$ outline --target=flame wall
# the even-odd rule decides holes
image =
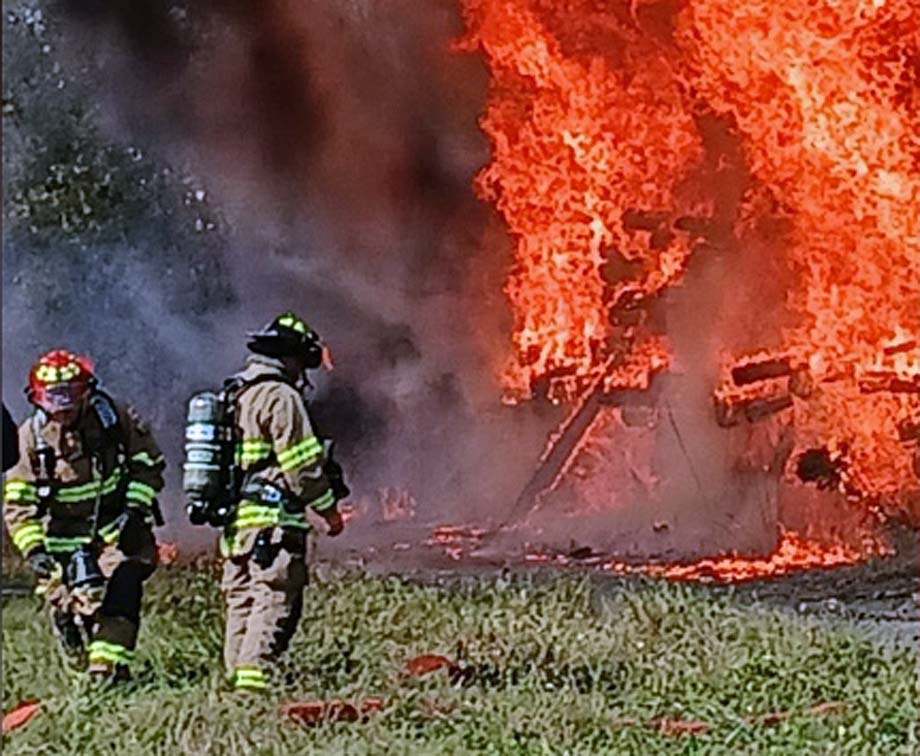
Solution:
[[[678,42],[687,55],[693,88],[717,112],[729,114],[743,140],[747,162],[760,183],[756,191],[774,196],[789,224],[782,251],[797,276],[786,303],[798,318],[783,334],[784,345],[810,368],[823,387],[813,400],[796,404],[795,425],[811,443],[850,444],[855,473],[867,491],[895,494],[911,481],[910,458],[898,442],[896,422],[917,409],[916,395],[859,392],[858,379],[872,368],[886,368],[907,378],[920,370],[917,348],[886,357],[885,346],[914,339],[920,331],[920,141],[918,134],[918,36],[920,17],[913,2],[854,1],[814,3],[689,3],[679,18]]]
[[[917,481],[911,467],[912,447],[899,440],[898,425],[918,415],[920,380],[920,136],[918,132],[918,45],[920,17],[912,0],[796,0],[786,3],[689,0],[683,3],[599,2],[595,0],[461,0],[468,29],[463,48],[479,50],[491,70],[490,98],[480,123],[492,144],[492,161],[478,176],[477,192],[496,206],[517,246],[505,289],[515,317],[512,354],[503,379],[510,399],[530,398],[542,383],[551,399],[575,395],[590,376],[609,369],[613,386],[640,386],[668,361],[661,330],[617,319],[625,295],[647,303],[681,280],[699,237],[687,221],[711,218],[720,188],[696,182],[706,157],[701,117],[720,118],[739,145],[750,180],[723,247],[751,247],[764,256],[764,272],[783,262],[785,298],[772,303],[783,315],[773,334],[758,345],[808,368],[814,387],[783,417],[795,428],[798,447],[821,445],[846,457],[852,484],[871,500],[892,502],[903,508],[916,501]],[[746,283],[753,299],[765,286],[753,276]]]

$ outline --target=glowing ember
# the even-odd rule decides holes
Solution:
[[[180,555],[178,545],[170,543],[159,543],[157,546],[157,561],[160,566],[168,566],[174,564],[178,561]]]
[[[794,533],[783,531],[779,548],[767,558],[752,558],[734,555],[701,560],[685,564],[654,564],[632,565],[621,562],[610,562],[605,565],[606,570],[619,574],[642,574],[674,580],[731,583],[761,578],[776,577],[806,570],[835,568],[864,561],[871,556],[886,556],[892,553],[885,545],[875,541],[867,542],[861,550],[841,545],[827,545],[804,538]]]
[[[424,542],[425,546],[441,549],[448,557],[454,560],[459,560],[472,551],[480,544],[487,531],[481,528],[460,526],[445,525],[435,529],[429,538]]]
[[[416,500],[407,490],[394,488],[385,488],[378,491],[378,495],[383,518],[387,522],[411,519],[415,517],[416,511]]]
[[[793,532],[782,530],[779,546],[773,554],[762,558],[731,554],[682,563],[641,563],[611,560],[586,548],[584,555],[577,552],[562,554],[544,551],[529,551],[523,555],[523,563],[552,565],[561,567],[586,566],[619,575],[641,575],[678,581],[730,583],[782,576],[807,570],[828,569],[860,563],[872,558],[889,556],[895,553],[880,540],[866,535],[861,548],[813,540]],[[440,549],[453,560],[467,558],[481,543],[486,531],[480,529],[457,526],[445,526],[435,530],[424,545]]]

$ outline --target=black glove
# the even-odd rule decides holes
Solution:
[[[28,562],[31,569],[36,576],[41,579],[50,578],[57,569],[57,563],[42,547],[32,552],[28,557]]]
[[[263,529],[258,534],[253,547],[251,556],[254,563],[263,569],[268,569],[273,564],[279,553],[282,544],[272,544],[272,529]]]
[[[327,458],[323,466],[323,471],[330,485],[334,498],[338,501],[346,499],[350,494],[350,490],[344,480],[344,473],[340,464],[331,457]]]
[[[136,554],[140,551],[148,537],[148,532],[152,523],[152,515],[144,509],[129,505],[119,518],[121,525],[119,531],[118,548],[126,555]]]

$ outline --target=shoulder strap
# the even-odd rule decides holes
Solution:
[[[231,414],[233,425],[237,434],[241,433],[236,417],[240,397],[247,391],[257,385],[274,382],[288,385],[294,387],[292,383],[281,375],[263,374],[249,380],[245,380],[238,376],[231,377],[225,381],[221,395],[221,400],[225,402],[228,409]],[[268,457],[248,468],[246,472],[247,480],[275,462],[274,450]]]
[[[32,471],[35,476],[40,500],[47,500],[51,493],[56,482],[55,475],[57,456],[55,449],[48,443],[41,433],[48,420],[46,413],[40,409],[36,409],[32,416],[30,421],[35,447],[35,454],[31,460]]]
[[[33,413],[30,419],[30,423],[35,443],[36,449],[40,450],[49,447],[48,443],[41,434],[42,431],[47,422],[47,416],[44,411],[40,409],[36,409]]]
[[[106,393],[99,389],[95,389],[90,398],[90,403],[100,424],[104,440],[109,444],[116,446],[123,455],[126,449],[126,436],[113,399]]]
[[[227,399],[235,404],[239,399],[241,395],[254,386],[266,383],[275,382],[284,384],[295,388],[293,383],[283,376],[268,374],[263,374],[249,380],[245,380],[237,376],[225,380],[223,387],[223,392]]]

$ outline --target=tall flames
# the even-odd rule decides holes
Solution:
[[[848,444],[853,475],[870,494],[897,494],[911,481],[910,458],[898,440],[897,423],[917,411],[920,369],[920,178],[920,59],[918,55],[920,16],[911,0],[854,0],[815,3],[801,0],[792,3],[746,2],[741,5],[721,2],[690,2],[679,18],[678,45],[686,51],[693,89],[717,112],[729,115],[741,135],[750,169],[760,183],[756,190],[776,197],[790,222],[784,252],[797,277],[787,305],[797,315],[796,324],[782,334],[788,352],[809,370],[821,388],[809,401],[796,403],[794,421],[801,438],[810,436],[812,443]],[[887,377],[905,382],[899,391],[873,391],[873,379]]]
[[[647,376],[629,366],[629,354],[644,354],[664,365],[662,346],[653,336],[615,328],[610,311],[633,299],[650,295],[678,279],[690,252],[686,236],[668,235],[650,244],[642,231],[628,228],[629,211],[673,208],[692,213],[697,209],[674,194],[685,168],[700,159],[701,147],[689,104],[670,62],[653,39],[618,25],[615,18],[590,10],[598,4],[584,0],[564,4],[513,0],[465,1],[470,30],[467,46],[480,48],[491,66],[491,98],[481,123],[492,142],[493,160],[478,178],[478,192],[500,210],[516,243],[516,258],[505,290],[515,313],[514,358],[503,378],[510,399],[530,398],[533,384],[546,378],[550,399],[570,399],[613,357],[611,380],[625,386],[641,385]]]
[[[477,191],[503,215],[516,249],[505,290],[514,315],[513,354],[503,377],[507,396],[517,402],[540,390],[556,401],[572,398],[603,373],[608,387],[642,388],[668,361],[667,342],[644,318],[629,317],[631,306],[649,300],[681,279],[698,237],[683,230],[712,214],[715,193],[688,189],[688,180],[705,156],[699,115],[707,112],[725,120],[740,144],[750,181],[734,224],[733,244],[758,243],[766,255],[782,258],[789,273],[786,326],[778,330],[764,356],[786,359],[801,377],[786,416],[800,449],[822,447],[833,458],[845,458],[850,487],[870,501],[893,500],[918,487],[910,462],[917,440],[904,435],[920,415],[920,18],[913,0],[686,0],[680,4],[606,0],[461,0],[467,27],[463,48],[482,53],[491,73],[488,107],[480,122],[492,145],[492,160],[477,178]],[[767,244],[757,226],[768,216],[782,232]],[[734,354],[728,362],[737,364],[751,355]]]

